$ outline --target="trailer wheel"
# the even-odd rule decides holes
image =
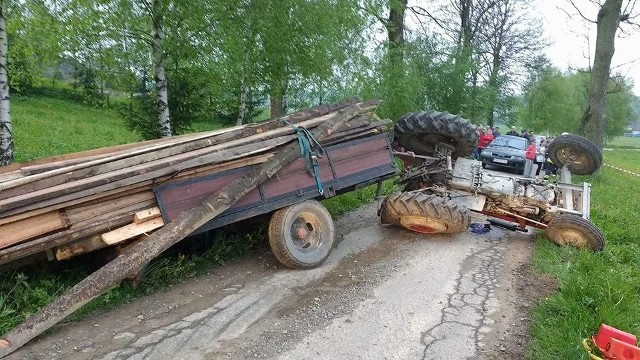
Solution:
[[[561,246],[572,246],[578,248],[587,248],[597,252],[603,250],[605,243],[604,237],[600,230],[592,223],[588,220],[576,215],[568,214],[558,214],[550,221],[546,230],[547,235],[552,241]]]
[[[577,175],[588,175],[592,174],[598,170],[602,164],[602,153],[598,146],[584,137],[572,134],[568,134],[557,137],[549,144],[548,155],[554,164],[559,168],[567,165],[570,172]]]
[[[394,128],[394,140],[408,151],[421,155],[430,156],[436,156],[436,146],[439,145],[447,147],[451,149],[451,157],[455,160],[456,158],[471,155],[477,145],[478,137],[477,128],[468,121],[457,115],[453,115],[446,112],[428,111],[405,114],[397,122]]]
[[[335,235],[334,225],[331,216],[324,206],[315,200],[308,200],[278,210],[273,214],[269,226],[269,240],[270,246],[276,258],[285,266],[296,269],[306,269],[316,267],[322,263],[328,256],[333,246]]]
[[[434,234],[441,233],[446,234],[462,232],[468,228],[470,223],[470,217],[469,210],[457,203],[436,195],[428,195],[418,191],[388,195],[382,202],[379,212],[382,223],[405,227],[412,231],[428,234]]]

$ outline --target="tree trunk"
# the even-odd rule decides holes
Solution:
[[[153,0],[153,12],[152,16],[153,28],[153,39],[152,48],[155,70],[155,79],[157,95],[156,108],[159,122],[161,137],[168,137],[172,135],[168,103],[168,89],[165,71],[165,55],[163,45],[164,36],[163,29],[163,15],[164,7],[163,0]]]
[[[5,15],[6,13],[6,0],[0,0],[0,166],[11,164],[14,159],[14,147],[10,114],[9,88],[7,68],[8,48],[8,41]]]
[[[287,108],[286,95],[288,84],[286,79],[280,79],[272,82],[270,93],[270,104],[271,120],[282,116],[287,113]]]
[[[248,92],[247,77],[246,70],[243,70],[241,82],[241,90],[239,102],[238,115],[236,125],[239,126],[246,122],[247,103],[248,97]]]
[[[271,177],[284,166],[300,156],[300,146],[296,140],[282,149],[277,154],[236,181],[230,183],[203,200],[199,205],[181,213],[178,217],[129,249],[115,259],[93,273],[5,335],[5,339],[0,339],[0,358],[7,355],[46,330],[91,300],[110,289],[129,276],[136,274],[150,261],[168,248],[229,208],[257,186]],[[376,104],[357,104],[341,110],[312,131],[318,142],[330,135],[348,120],[365,111],[371,110]]]
[[[489,97],[487,113],[487,125],[493,128],[494,122],[495,113],[495,109],[497,102],[499,94],[499,81],[498,77],[501,66],[500,55],[500,49],[498,52],[493,54],[492,66],[488,83],[489,87]]]
[[[458,46],[463,49],[464,53],[471,48],[472,33],[471,24],[471,9],[473,5],[473,0],[459,0],[460,12],[460,33],[458,39]]]
[[[404,30],[404,21],[408,0],[390,0],[389,5],[390,9],[387,27],[388,37],[390,49],[393,52],[397,52],[397,55],[401,61],[403,57],[402,49],[405,43]]]
[[[392,117],[397,117],[409,110],[413,105],[409,103],[409,98],[406,87],[406,70],[404,60],[405,37],[404,33],[405,25],[405,14],[408,0],[389,0],[389,14],[386,23],[385,22],[388,37],[387,60],[388,61],[387,68],[384,74],[386,83],[385,92],[386,104],[388,115]]]
[[[247,102],[249,98],[249,73],[251,72],[250,55],[250,46],[245,47],[244,61],[244,65],[242,69],[241,85],[240,94],[238,113],[238,118],[236,124],[238,126],[242,125],[247,121],[246,117],[247,109]]]
[[[604,114],[605,109],[606,93],[610,70],[611,61],[615,50],[614,44],[616,31],[619,25],[621,12],[622,0],[606,0],[598,12],[596,45],[594,61],[590,76],[590,81],[588,87],[588,97],[587,104],[582,117],[580,130],[582,134],[601,148],[602,148],[606,126],[606,120]]]

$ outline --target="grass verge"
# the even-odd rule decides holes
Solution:
[[[640,148],[640,137],[629,137],[621,136],[613,139],[607,142],[605,146],[607,148],[621,148],[619,149],[628,148]]]
[[[592,184],[592,220],[604,233],[607,243],[603,252],[594,253],[555,246],[545,239],[537,243],[534,260],[537,270],[557,277],[559,282],[559,292],[537,305],[532,312],[531,334],[533,339],[528,348],[528,359],[588,359],[580,341],[594,334],[602,322],[640,336],[640,223],[634,215],[640,213],[640,178],[604,166],[600,173],[584,179]],[[634,151],[617,150],[604,152],[604,162],[635,172],[640,172],[640,152]]]
[[[67,100],[41,97],[16,97],[11,101],[12,121],[14,137],[16,162],[23,162],[50,156],[139,141],[138,136],[125,128],[123,120],[115,113],[109,110],[90,107],[82,104]]]

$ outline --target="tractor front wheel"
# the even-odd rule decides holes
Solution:
[[[548,156],[557,167],[561,168],[566,165],[572,174],[581,175],[589,175],[594,173],[599,169],[602,164],[603,159],[601,150],[595,144],[584,137],[572,134],[566,134],[556,138],[549,144],[548,151]]]
[[[561,246],[572,246],[581,249],[585,248],[597,252],[603,250],[605,243],[604,237],[600,230],[592,223],[588,220],[576,215],[568,214],[558,214],[550,221],[546,230],[547,236],[555,243]]]

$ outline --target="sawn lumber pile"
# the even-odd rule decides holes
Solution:
[[[297,139],[293,125],[313,129],[341,109],[355,103],[351,101],[336,105],[324,105],[297,112],[275,120],[216,131],[184,135],[64,155],[0,168],[0,265],[43,252],[51,259],[61,260],[110,245],[126,244],[164,225],[153,191],[154,186],[208,175],[249,165],[259,164],[270,158],[278,147]],[[372,114],[364,114],[351,119],[339,130],[324,141],[323,145],[348,141],[385,130],[386,122],[378,119]]]

